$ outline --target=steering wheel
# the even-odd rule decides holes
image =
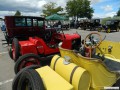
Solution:
[[[89,34],[85,37],[84,42],[84,44],[85,48],[89,48],[90,52],[90,59],[91,57],[91,50],[97,47],[101,44],[102,40],[102,38],[100,34],[95,32],[93,32]],[[93,35],[97,35],[99,37],[99,41],[96,39],[94,39]],[[87,42],[87,39],[89,39],[89,42]]]

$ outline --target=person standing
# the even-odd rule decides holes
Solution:
[[[60,28],[62,28],[62,25],[59,19],[58,24],[58,28],[62,29]]]
[[[6,31],[6,26],[4,21],[5,20],[1,21],[1,29],[2,31]]]

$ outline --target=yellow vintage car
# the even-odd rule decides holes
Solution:
[[[80,48],[80,50],[70,50],[59,47],[61,56],[57,55],[55,55],[52,59],[50,66],[46,66],[32,70],[30,69],[23,71],[20,76],[19,75],[20,80],[18,80],[17,89],[15,90],[119,90],[120,88],[120,47],[120,43],[118,42],[107,41],[103,39],[103,41],[101,35],[98,33],[93,32],[86,36],[85,40],[83,42],[83,47]],[[13,81],[13,85],[14,87],[14,83]],[[96,36],[97,38],[93,37]]]

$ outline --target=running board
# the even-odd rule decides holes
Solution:
[[[7,43],[2,43],[2,45],[9,44]]]
[[[7,40],[3,40],[1,41],[5,41]]]

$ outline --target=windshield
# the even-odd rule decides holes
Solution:
[[[107,20],[106,25],[114,24],[114,21],[108,21]]]

